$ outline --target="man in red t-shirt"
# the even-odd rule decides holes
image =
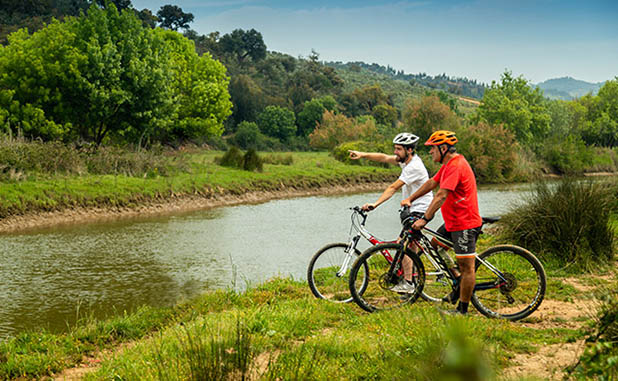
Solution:
[[[464,157],[456,152],[455,145],[457,139],[454,132],[440,130],[433,133],[425,144],[431,146],[430,153],[434,161],[443,164],[436,175],[428,180],[413,194],[401,202],[401,206],[409,206],[411,202],[439,186],[437,193],[423,216],[412,225],[414,229],[420,230],[431,220],[437,210],[441,208],[444,224],[437,231],[452,241],[461,275],[452,270],[458,282],[455,291],[443,300],[455,303],[459,297],[459,302],[456,312],[465,315],[475,286],[475,269],[476,241],[482,224],[482,220],[479,213],[476,182],[474,174],[470,166]],[[459,287],[459,295],[456,294]]]

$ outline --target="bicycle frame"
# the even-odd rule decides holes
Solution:
[[[338,277],[343,277],[355,259],[356,259],[354,253],[361,237],[363,238],[373,245],[383,243],[396,242],[394,241],[384,241],[380,240],[371,234],[365,227],[368,214],[359,207],[357,206],[349,209],[354,210],[351,217],[352,225],[351,223],[350,233],[351,237],[347,247],[344,251],[347,254],[337,274]],[[383,254],[390,263],[393,259],[388,252],[383,252]],[[356,229],[356,234],[352,236],[352,231]]]
[[[426,254],[434,266],[437,264],[442,271],[436,274],[442,273],[453,283],[455,279],[448,269],[446,264],[438,253],[437,249],[433,248],[429,240],[424,233],[434,238],[451,249],[453,248],[453,243],[435,231],[425,227],[421,231],[420,238],[412,241]],[[505,284],[507,281],[503,273],[490,263],[482,259],[476,254],[474,258],[496,275],[502,282],[490,282],[476,283],[474,289],[475,291],[489,289],[498,288]],[[435,275],[435,273],[427,273],[431,275]]]
[[[453,284],[455,279],[447,265],[432,245],[427,236],[431,236],[452,250],[453,243],[435,231],[426,227],[417,232],[404,228],[400,235],[403,239],[402,243],[406,248],[414,245],[419,248],[419,255],[424,254],[435,269],[440,271],[427,272],[426,275],[433,276],[437,276],[442,275],[446,278]],[[356,259],[354,253],[361,237],[368,241],[373,245],[384,243],[396,242],[398,241],[383,241],[373,236],[365,227],[368,214],[357,206],[353,208],[349,208],[353,211],[351,218],[352,222],[350,232],[351,237],[345,252],[347,254],[337,274],[338,277],[343,277]],[[476,254],[475,259],[485,266],[499,278],[501,282],[485,282],[475,284],[474,290],[480,290],[498,288],[507,282],[502,272],[486,261],[480,258]],[[391,274],[396,271],[396,275],[400,276],[402,271],[399,265],[404,252],[401,252],[393,258],[389,252],[385,250],[381,253],[391,265],[389,272]],[[355,230],[357,234],[351,234]]]

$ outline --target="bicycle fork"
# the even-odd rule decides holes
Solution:
[[[339,270],[335,275],[340,278],[345,276],[348,270],[351,266],[351,264],[354,259],[354,254],[355,250],[360,238],[360,234],[353,237],[347,247],[344,251],[346,255],[341,266]]]

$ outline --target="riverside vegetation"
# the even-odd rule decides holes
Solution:
[[[249,167],[262,165],[262,172],[255,172],[216,164],[214,160],[224,155],[220,152],[198,149],[172,150],[163,148],[137,151],[123,150],[110,147],[78,150],[59,143],[28,142],[20,139],[6,138],[0,140],[0,162],[5,164],[0,173],[2,184],[0,188],[0,218],[16,215],[78,207],[133,207],[184,196],[196,196],[210,198],[226,195],[242,195],[248,192],[268,191],[304,190],[330,186],[350,186],[358,184],[392,181],[397,175],[396,168],[362,167],[347,166],[323,152],[271,153],[263,154],[246,163]]]

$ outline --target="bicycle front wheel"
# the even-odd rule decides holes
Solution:
[[[385,243],[376,245],[366,250],[356,261],[351,269],[349,282],[350,292],[354,300],[360,307],[369,312],[397,307],[407,303],[414,302],[422,292],[425,279],[424,267],[417,255],[410,251],[405,251],[412,261],[413,272],[412,277],[413,286],[405,292],[399,292],[392,290],[404,277],[400,264],[394,273],[389,275],[390,263],[387,257],[394,259],[403,248],[401,244],[395,243]]]
[[[352,265],[360,254],[360,251],[356,249],[346,252],[349,244],[343,243],[334,243],[325,246],[316,252],[310,261],[307,272],[307,278],[309,286],[315,297],[334,302],[350,302],[352,298],[349,291],[349,275]],[[366,271],[359,271],[359,278],[365,278]]]
[[[514,321],[527,317],[537,309],[543,300],[546,288],[546,277],[544,269],[539,260],[530,252],[520,247],[511,245],[499,245],[488,249],[480,254],[476,262],[476,281],[475,290],[471,300],[474,306],[485,316],[496,318],[502,318]]]

